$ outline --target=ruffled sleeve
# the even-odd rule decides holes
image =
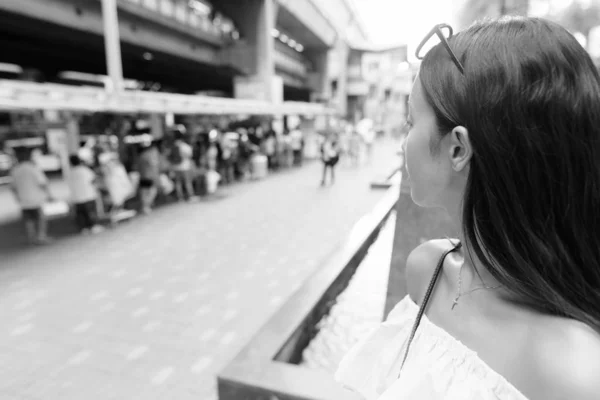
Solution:
[[[444,330],[431,323],[424,315],[415,337],[401,375],[400,368],[406,345],[419,307],[407,296],[395,307],[382,325],[357,343],[342,361],[334,378],[347,388],[357,393],[367,400],[528,400],[518,390],[481,360],[476,353],[457,340]]]
[[[412,327],[409,314],[407,310],[407,297],[395,306],[388,316],[387,320],[378,328],[359,341],[346,355],[341,362],[334,378],[348,389],[358,393],[367,400],[376,400],[385,390],[386,383],[390,378],[390,373],[395,364],[399,364],[405,343]]]

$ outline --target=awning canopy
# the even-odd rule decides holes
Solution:
[[[101,88],[72,86],[56,84],[27,82],[23,81],[0,80],[0,110],[37,109],[94,112],[131,113],[170,113],[184,115],[224,115],[237,114],[260,115],[300,115],[305,116],[328,115],[336,112],[320,104],[303,102],[293,102],[271,103],[263,101],[222,98],[194,95],[186,95],[156,92],[134,91],[125,91],[118,94],[112,94]]]

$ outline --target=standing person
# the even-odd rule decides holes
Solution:
[[[267,157],[268,163],[268,168],[272,170],[275,168],[276,162],[275,155],[276,157],[276,145],[275,132],[272,131],[268,133],[266,138],[264,142],[264,150]]]
[[[193,148],[183,140],[183,132],[177,131],[175,137],[175,141],[170,151],[169,158],[174,175],[176,194],[179,201],[186,199],[189,201],[196,199],[193,187]]]
[[[290,133],[291,148],[293,155],[293,165],[300,166],[302,165],[303,157],[302,151],[303,153],[304,138],[303,134],[301,130],[295,127]]]
[[[219,158],[221,175],[225,183],[229,184],[234,182],[235,177],[235,173],[234,168],[236,156],[234,153],[235,152],[234,145],[232,138],[233,132],[226,132],[221,137],[220,145],[218,148],[220,151],[220,156]]]
[[[349,133],[348,146],[348,153],[350,161],[353,166],[358,166],[360,162],[361,136],[354,130]]]
[[[275,157],[276,161],[277,169],[280,169],[284,167],[286,163],[285,148],[286,148],[284,134],[278,131],[275,134],[275,147],[276,153]]]
[[[74,205],[75,211],[75,220],[77,227],[81,233],[99,233],[105,229],[96,223],[96,204],[99,194],[96,186],[97,178],[94,172],[86,165],[82,161],[78,155],[75,154],[70,156],[70,161],[71,169],[68,175],[67,182],[71,196],[71,200]]]
[[[359,121],[356,127],[356,129],[360,135],[364,144],[365,150],[365,155],[367,162],[371,162],[373,143],[375,139],[375,133],[373,121],[370,119],[364,119]]]
[[[240,180],[243,180],[251,176],[252,168],[250,161],[251,156],[252,152],[252,144],[249,139],[248,135],[244,133],[239,136],[237,148],[237,153],[236,168],[238,172]]]
[[[326,183],[326,179],[327,171],[330,170],[330,182],[332,185],[335,181],[335,167],[339,160],[339,148],[338,144],[337,139],[334,134],[329,133],[321,147],[321,156],[323,164],[323,172],[321,184],[323,187]]]
[[[406,260],[407,295],[390,313],[386,322],[358,344],[342,362],[335,378],[368,400],[407,399],[516,400],[599,399],[600,387],[600,178],[600,75],[590,56],[573,35],[558,24],[538,18],[506,17],[477,23],[453,37],[449,25],[437,25],[418,49],[430,38],[441,36],[441,41],[424,55],[417,53],[422,62],[410,96],[409,132],[404,145],[412,200],[421,207],[443,208],[455,225],[458,238],[428,241],[415,248]]]
[[[338,139],[339,143],[340,153],[340,157],[344,162],[345,165],[350,165],[352,162],[350,155],[350,143],[349,143],[352,130],[352,126],[348,122],[344,122],[343,126],[341,128]]]
[[[375,130],[373,128],[369,128],[371,129],[366,130],[363,139],[365,146],[365,154],[367,162],[371,162],[372,161],[372,157],[373,145],[375,140],[376,134]]]
[[[160,154],[155,144],[151,143],[146,143],[141,146],[138,162],[138,171],[140,175],[140,197],[143,213],[148,214],[151,212],[153,204],[158,192],[158,188],[160,184],[161,165]]]
[[[49,185],[48,180],[43,172],[31,159],[31,153],[30,149],[23,147],[14,149],[18,164],[11,171],[10,176],[12,180],[10,186],[22,210],[22,216],[25,227],[28,240],[31,244],[44,244],[49,242],[50,240],[47,234],[47,221],[43,211],[43,206],[46,201],[52,200],[52,196],[49,190]]]
[[[209,135],[209,143],[207,153],[207,166],[208,170],[216,172],[218,170],[219,160],[218,137],[219,133],[215,130],[212,130]]]
[[[294,156],[292,144],[292,138],[289,131],[285,130],[282,138],[283,142],[284,154],[285,165],[288,169],[289,168],[293,166],[294,159]]]

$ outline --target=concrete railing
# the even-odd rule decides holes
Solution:
[[[312,339],[317,322],[326,314],[337,297],[345,288],[397,203],[398,195],[398,186],[389,189],[374,209],[357,223],[350,234],[342,244],[261,329],[258,333],[225,369],[218,376],[219,400],[264,400],[268,399],[289,400],[357,400],[358,396],[342,388],[330,374],[296,365],[301,358],[302,351]]]

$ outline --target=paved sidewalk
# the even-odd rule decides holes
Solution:
[[[33,248],[3,256],[0,267],[0,399],[44,400],[93,399],[196,399],[216,399],[215,374],[231,360],[256,331],[340,242],[359,218],[370,210],[385,192],[369,189],[371,179],[391,170],[397,162],[397,143],[389,140],[377,142],[372,164],[358,169],[340,166],[335,186],[319,187],[321,164],[313,163],[299,169],[274,175],[265,180],[225,188],[221,199],[208,202],[167,206],[146,217],[136,219],[96,236],[67,238],[47,247]]]

